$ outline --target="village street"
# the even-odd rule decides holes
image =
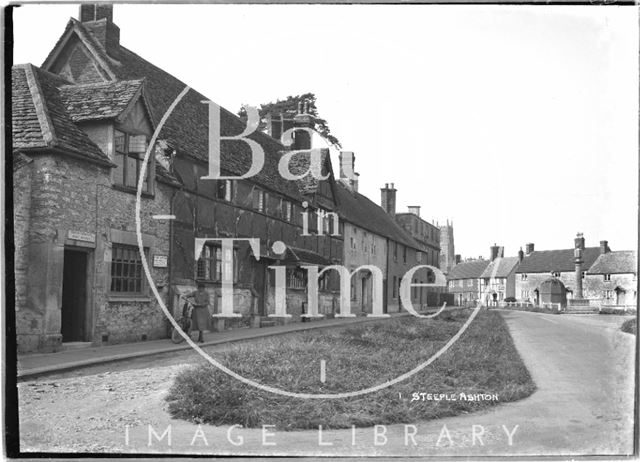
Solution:
[[[464,454],[521,455],[627,454],[632,452],[633,375],[635,336],[618,331],[625,317],[615,316],[552,315],[511,311],[503,311],[516,345],[538,388],[532,396],[518,402],[502,404],[488,411],[427,422],[416,422],[414,427],[394,424],[378,430],[377,446],[373,428],[322,432],[320,445],[318,431],[286,432],[269,429],[265,437],[260,429],[202,426],[200,436],[193,440],[199,426],[169,418],[163,398],[176,372],[198,360],[196,354],[189,351],[114,363],[44,377],[19,383],[21,445],[24,451],[74,452],[78,451],[147,453],[156,452],[227,454],[436,455]],[[159,436],[171,425],[171,448],[166,439],[148,446],[149,425]],[[208,349],[214,352],[225,347],[221,346]],[[434,393],[439,390],[415,390]]]

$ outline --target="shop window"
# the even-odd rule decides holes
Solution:
[[[113,181],[115,185],[133,190],[137,188],[138,182],[142,169],[143,160],[147,149],[148,143],[146,135],[135,135],[115,130],[115,145],[114,162],[116,166],[113,170]],[[151,156],[148,162],[143,183],[142,192],[151,193],[151,188],[150,183],[153,176],[150,173],[154,171],[153,162],[153,156]]]
[[[114,293],[134,295],[143,295],[146,289],[145,278],[143,271],[141,255],[137,246],[116,244],[114,243],[112,247],[111,272],[111,280],[110,291]],[[148,248],[144,248],[145,260],[148,255]]]
[[[225,253],[219,245],[207,243],[203,247],[200,257],[197,262],[196,279],[217,282],[221,282],[223,278],[223,271],[227,271],[226,277],[233,279],[233,282],[237,282],[238,276],[238,267],[237,250],[230,250]],[[231,275],[231,264],[233,264],[233,275]]]

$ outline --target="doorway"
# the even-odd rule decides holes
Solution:
[[[83,251],[69,249],[65,248],[64,253],[64,262],[62,292],[61,328],[62,338],[62,342],[71,342],[88,341],[86,328],[87,314],[87,267],[88,253]]]
[[[626,292],[622,289],[618,287],[617,289],[616,287],[616,305],[621,306],[621,305],[625,305]]]

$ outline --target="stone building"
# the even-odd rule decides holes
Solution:
[[[424,263],[439,268],[440,266],[440,227],[428,222],[420,217],[420,206],[410,206],[407,213],[395,213],[395,220],[403,227],[405,231],[419,243],[424,254]]]
[[[568,299],[572,299],[576,290],[575,248],[540,251],[535,249],[533,243],[528,243],[522,261],[516,271],[516,289],[515,296],[518,301],[529,302],[539,305],[540,301],[540,285],[550,277],[554,277],[560,280],[565,286]],[[579,244],[582,249],[581,278],[584,279],[588,271],[599,256],[609,251],[607,241],[601,241],[600,247],[585,247],[583,237]]]
[[[591,267],[587,270],[584,287],[584,296],[599,303],[603,307],[612,306],[636,308],[637,302],[637,254],[633,251],[610,251],[605,243],[604,248],[605,252],[600,254]]]
[[[482,299],[480,289],[480,281],[483,274],[490,263],[490,260],[479,259],[475,260],[469,260],[456,264],[447,275],[449,293],[453,295],[453,300],[456,306],[462,306],[476,304]]]
[[[24,350],[59,348],[61,341],[80,340],[95,343],[141,340],[166,336],[167,324],[149,291],[135,250],[134,191],[140,172],[141,156],[157,123],[186,85],[121,45],[119,29],[112,21],[113,5],[82,4],[79,21],[72,18],[40,70],[30,65],[14,69],[14,138],[17,229],[23,220],[26,231],[16,231],[16,263],[19,291],[16,299],[17,309],[30,308],[18,317],[19,338]],[[341,233],[326,232],[337,219],[328,212],[335,208],[335,185],[328,153],[324,152],[323,172],[330,178],[314,183],[284,180],[278,170],[278,162],[288,148],[267,134],[256,132],[248,137],[261,145],[265,153],[264,166],[253,178],[233,180],[207,180],[209,109],[206,97],[190,89],[177,106],[159,133],[149,171],[158,172],[145,178],[142,202],[143,242],[156,284],[176,313],[179,309],[178,296],[194,289],[197,281],[203,281],[212,295],[220,298],[222,274],[233,277],[234,310],[243,316],[233,322],[254,324],[273,311],[273,272],[268,265],[286,265],[287,310],[299,319],[306,306],[306,275],[301,266],[341,263],[344,254]],[[248,170],[252,160],[248,145],[240,140],[221,141],[221,174],[229,176],[240,176]],[[63,292],[63,273],[86,266],[86,294]],[[221,107],[220,112],[221,136],[243,133],[245,122]],[[290,163],[292,170],[303,168],[309,157],[310,136],[295,136],[293,148],[300,153]],[[332,276],[320,283],[320,311],[327,314],[334,309],[335,292],[332,288]],[[260,252],[253,252],[247,240],[236,242],[233,252],[222,252],[219,238],[260,239]],[[82,322],[60,310],[67,300],[78,299],[87,312]],[[298,113],[293,120],[300,128],[312,124],[309,114]],[[286,244],[286,252],[275,255],[272,245],[278,240]],[[195,259],[195,238],[209,239]],[[174,215],[175,219],[156,220],[153,215]],[[303,216],[308,218],[308,232],[303,231]],[[80,269],[67,277],[77,280]],[[64,258],[75,264],[63,265]]]
[[[137,180],[144,174],[142,200],[141,232],[144,255],[153,279],[165,298],[169,274],[166,262],[169,254],[169,223],[152,218],[170,212],[172,199],[180,183],[151,156],[147,170],[141,171],[141,163],[154,127],[145,93],[146,84],[141,79],[73,85],[66,79],[31,65],[19,65],[12,68],[12,142],[14,191],[15,299],[17,343],[19,351],[56,351],[66,344],[101,344],[166,337],[167,324],[142,272],[142,262],[136,238],[133,212]]]
[[[396,214],[396,196],[397,190],[392,182],[381,189],[381,207],[394,221],[413,245],[406,245],[407,240],[395,239],[389,243],[388,252],[389,284],[391,289],[388,294],[390,309],[394,309],[398,302],[399,285],[403,275],[411,268],[418,265],[429,265],[437,268],[439,264],[439,228],[419,218],[419,207],[413,207],[410,214]],[[417,303],[424,306],[433,306],[441,304],[446,298],[446,284],[441,287],[428,287],[426,291],[415,288],[415,295],[420,297]],[[427,274],[417,274],[412,282],[421,283],[433,282],[427,280]]]
[[[454,235],[453,222],[446,221],[446,225],[440,226],[440,259],[439,268],[444,274],[448,274],[449,272],[456,263],[456,258],[454,240]]]

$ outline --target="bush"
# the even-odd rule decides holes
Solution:
[[[621,329],[624,332],[629,333],[635,335],[637,335],[637,319],[629,319],[622,324]]]
[[[347,399],[307,400],[279,396],[245,385],[206,363],[185,370],[176,377],[167,397],[169,413],[175,418],[217,425],[239,424],[249,428],[268,424],[285,430],[318,428],[348,428],[352,426],[414,422],[423,419],[434,419],[478,410],[503,402],[518,400],[531,394],[536,387],[514,346],[504,321],[498,313],[482,311],[459,340],[431,365],[403,382],[375,393]],[[450,320],[400,318],[330,330],[314,331],[261,339],[234,345],[215,357],[220,362],[245,377],[285,390],[309,393],[335,393],[353,391],[380,384],[412,369],[435,353],[460,329],[470,312],[461,310],[446,316]],[[458,394],[467,393],[498,394],[499,401],[410,401],[413,392]],[[327,380],[324,384],[319,381],[319,359],[326,359]]]

